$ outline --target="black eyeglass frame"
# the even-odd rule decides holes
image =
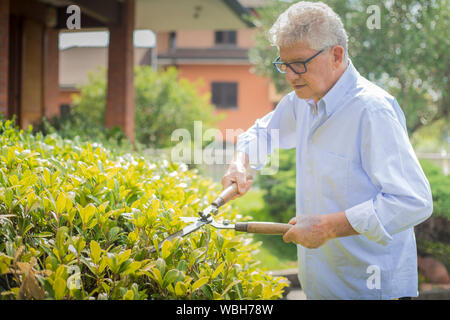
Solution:
[[[276,70],[280,73],[285,74],[286,72],[287,71],[283,71],[278,68],[277,65],[285,65],[289,68],[296,74],[302,74],[307,72],[307,68],[306,64],[325,50],[325,48],[320,50],[319,51],[309,58],[303,61],[295,61],[288,63],[280,61],[279,62],[280,56],[277,57],[272,63]],[[291,68],[291,64],[295,64],[296,63],[302,63],[304,67],[305,72],[297,72],[292,66]]]

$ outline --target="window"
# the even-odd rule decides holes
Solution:
[[[224,109],[237,108],[237,88],[238,86],[236,82],[212,82],[212,103],[218,108]]]
[[[170,32],[169,35],[169,48],[171,49],[175,49],[176,47],[176,32]]]
[[[215,34],[215,44],[218,45],[236,45],[237,41],[237,36],[236,31],[216,31]]]
[[[61,104],[60,107],[60,116],[62,117],[66,117],[70,116],[71,108],[72,107],[68,104]]]

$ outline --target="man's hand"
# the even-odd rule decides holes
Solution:
[[[238,152],[229,166],[225,174],[222,179],[223,190],[230,186],[234,182],[236,182],[238,189],[238,194],[231,199],[234,199],[240,197],[246,193],[251,187],[253,182],[252,178],[248,178],[250,172],[248,156],[244,153]]]
[[[337,237],[341,237],[359,234],[352,228],[345,215],[345,211],[328,214],[307,214],[292,218],[288,223],[294,225],[289,231],[284,234],[283,239],[286,243],[291,242],[298,244],[310,249],[317,248],[324,244],[329,240]]]
[[[327,225],[326,219],[324,219],[325,215],[315,214],[308,215],[302,215],[297,218],[297,217],[292,218],[288,223],[294,225],[289,231],[284,234],[283,239],[286,242],[293,242],[301,245],[307,248],[318,248],[332,238],[332,236]]]

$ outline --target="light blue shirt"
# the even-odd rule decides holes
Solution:
[[[413,297],[418,296],[417,253],[413,227],[429,217],[433,209],[430,186],[419,163],[408,138],[404,115],[395,98],[360,75],[350,61],[346,70],[337,82],[317,104],[312,100],[299,99],[293,91],[286,95],[272,112],[260,119],[238,138],[237,150],[248,154],[253,168],[260,169],[266,164],[266,156],[276,148],[296,148],[296,215],[311,214],[327,214],[344,211],[349,222],[359,234],[330,240],[319,248],[309,249],[298,245],[299,280],[308,299],[391,299],[408,296]],[[255,144],[259,149],[260,157],[254,154]]]

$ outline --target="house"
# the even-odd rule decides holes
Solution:
[[[157,32],[157,48],[158,66],[162,68],[174,66],[179,70],[180,76],[192,81],[203,80],[203,85],[200,89],[200,93],[209,93],[218,114],[225,114],[225,119],[220,121],[218,125],[223,138],[226,142],[235,143],[237,133],[241,130],[245,130],[253,124],[255,120],[271,111],[280,99],[270,79],[255,74],[248,57],[248,51],[255,44],[254,35],[256,28],[252,26],[244,29],[200,30],[192,30],[188,29]],[[254,9],[264,5],[264,0],[238,0],[250,13],[254,14]],[[227,130],[232,133],[227,136]]]
[[[203,83],[199,93],[209,93],[218,114],[225,114],[225,118],[218,125],[224,139],[230,142],[235,140],[233,136],[227,135],[227,130],[245,130],[252,125],[256,118],[260,117],[269,112],[273,109],[273,87],[270,79],[255,74],[248,58],[248,51],[254,44],[253,35],[255,30],[250,28],[238,30],[180,30],[169,32],[161,32],[157,33],[158,44],[157,48],[158,58],[158,66],[162,67],[175,66],[179,71],[180,76],[194,82],[202,78]]]

